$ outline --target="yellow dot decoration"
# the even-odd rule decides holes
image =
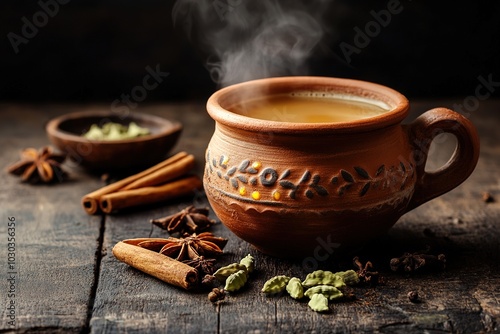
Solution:
[[[259,200],[261,199],[261,195],[260,192],[257,191],[253,191],[251,195],[254,200]]]
[[[227,165],[229,161],[229,157],[227,156],[223,156],[222,163],[220,164],[225,165]]]
[[[281,196],[281,193],[278,191],[274,191],[272,194],[274,200],[280,200]]]
[[[262,163],[259,161],[255,161],[252,165],[253,168],[257,170],[258,170],[262,167]]]
[[[243,186],[239,188],[239,194],[243,196],[245,196],[247,193],[247,191],[245,187]]]

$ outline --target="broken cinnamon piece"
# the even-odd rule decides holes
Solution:
[[[119,260],[135,268],[159,279],[165,282],[188,290],[198,286],[198,271],[188,265],[176,260],[150,250],[126,243],[126,240],[116,244],[113,248],[113,255]]]

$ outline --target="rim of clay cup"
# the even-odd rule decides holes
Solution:
[[[286,77],[277,77],[253,80],[231,85],[217,91],[207,100],[207,110],[209,114],[216,122],[235,128],[258,132],[270,130],[277,133],[314,133],[357,132],[378,129],[399,123],[408,115],[409,103],[405,96],[393,89],[379,84],[359,80],[328,77],[302,76],[288,76]],[[302,92],[310,92],[353,96],[363,99],[375,100],[386,104],[390,109],[385,113],[375,116],[348,122],[303,123],[276,121],[259,119],[246,116],[229,111],[225,108],[240,101],[239,95],[247,95],[249,100],[263,94],[270,95],[283,93]]]

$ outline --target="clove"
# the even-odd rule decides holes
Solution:
[[[390,259],[390,265],[391,269],[396,272],[401,271],[410,273],[413,272],[426,270],[430,271],[435,270],[444,270],[446,262],[446,258],[444,254],[435,255],[416,253],[404,253],[401,257]]]

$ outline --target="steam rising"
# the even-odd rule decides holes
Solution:
[[[175,25],[182,25],[191,39],[207,56],[206,66],[210,73],[213,81],[222,86],[264,77],[307,74],[306,61],[323,37],[323,30],[320,17],[329,1],[321,0],[303,1],[291,0],[281,3],[276,0],[177,0],[173,10],[173,17]]]

